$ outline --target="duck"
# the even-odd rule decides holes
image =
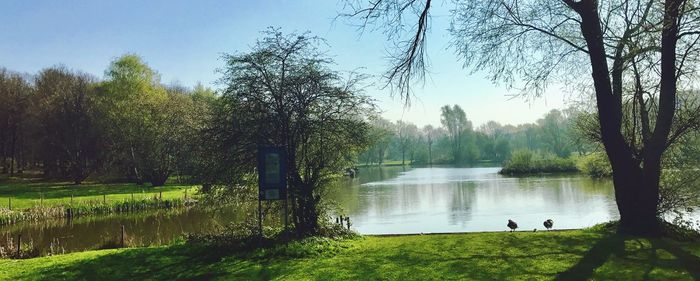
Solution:
[[[518,228],[518,227],[517,223],[511,219],[509,219],[508,222],[507,226],[511,229],[511,232],[516,231],[514,230]]]
[[[553,221],[552,219],[549,219],[545,220],[543,224],[547,230],[550,230],[553,226]]]

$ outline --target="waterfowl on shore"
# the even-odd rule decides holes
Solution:
[[[511,232],[516,231],[514,230],[518,228],[518,227],[517,223],[510,219],[509,218],[507,226],[511,229]]]
[[[551,219],[547,219],[543,224],[547,230],[550,230],[553,226],[553,220]]]

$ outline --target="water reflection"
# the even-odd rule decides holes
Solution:
[[[583,176],[566,175],[533,177],[505,177],[497,174],[498,168],[416,168],[404,172],[399,169],[381,169],[389,172],[397,173],[396,177],[386,178],[372,178],[378,171],[361,171],[358,179],[335,188],[333,195],[353,221],[356,229],[365,234],[475,231],[498,231],[506,229],[505,224],[509,218],[517,221],[522,229],[542,229],[542,222],[549,217],[555,221],[555,228],[580,228],[615,219],[618,215],[611,182],[607,180],[596,180]]]
[[[384,167],[360,169],[356,179],[343,178],[328,189],[328,194],[352,220],[354,228],[362,234],[480,231],[503,231],[508,218],[516,220],[522,229],[542,228],[542,222],[549,217],[555,221],[555,228],[579,228],[618,218],[611,181],[605,180],[594,180],[584,176],[506,177],[497,174],[498,168],[452,168],[444,167],[424,168]],[[15,225],[0,227],[0,245],[7,243],[5,237],[15,237],[21,233],[24,242],[31,241],[46,253],[52,242],[69,251],[78,251],[97,247],[106,241],[119,239],[122,224],[126,227],[127,243],[140,246],[167,243],[184,233],[208,233],[232,221],[241,220],[247,211],[224,207],[217,210],[187,209],[136,214],[87,217],[77,218],[73,221],[57,220],[38,223],[22,223]]]

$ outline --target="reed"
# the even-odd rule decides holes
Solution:
[[[135,199],[128,199],[116,201],[96,200],[92,200],[77,202],[72,204],[51,206],[36,206],[22,210],[12,210],[5,208],[0,208],[0,225],[8,225],[26,221],[38,221],[57,218],[66,218],[70,219],[77,216],[96,215],[119,213],[128,213],[159,209],[170,209],[191,206],[195,205],[197,201],[192,199],[181,199],[179,198],[163,200],[157,197],[151,198]]]

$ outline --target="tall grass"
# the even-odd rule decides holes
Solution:
[[[548,173],[557,173],[578,172],[575,159],[569,158],[563,158],[555,155],[543,153],[539,153],[528,150],[519,150],[512,154],[510,159],[506,160],[501,171],[498,173],[509,175],[527,174]]]
[[[38,221],[55,218],[70,218],[78,216],[119,213],[127,213],[158,209],[169,209],[195,205],[196,200],[190,199],[161,199],[154,197],[137,200],[130,199],[118,201],[105,202],[101,200],[93,200],[73,203],[73,204],[50,206],[36,206],[22,210],[11,210],[4,208],[0,208],[0,226],[13,224],[26,221]]]

